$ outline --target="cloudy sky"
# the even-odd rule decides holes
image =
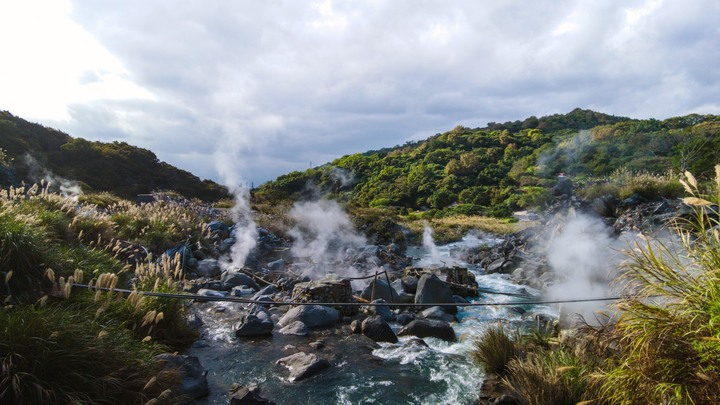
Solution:
[[[451,129],[458,124],[479,128],[491,121],[501,122],[570,111],[577,107],[636,118],[663,118],[691,113],[720,114],[720,3],[715,0],[639,0],[635,1],[575,0],[495,1],[457,0],[205,0],[201,1],[147,0],[0,0],[0,50],[0,109],[89,140],[122,141],[155,151],[159,158],[203,177],[229,183],[245,181],[257,184],[293,170],[303,170],[347,154],[401,144]]]

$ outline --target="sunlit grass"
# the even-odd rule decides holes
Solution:
[[[476,231],[503,235],[512,234],[537,225],[539,222],[532,221],[518,222],[511,219],[501,219],[492,217],[476,216],[448,216],[450,217],[423,219],[401,220],[401,224],[409,229],[416,235],[422,235],[424,227],[428,225],[433,229],[435,240],[439,243],[444,243],[459,240],[470,231]]]

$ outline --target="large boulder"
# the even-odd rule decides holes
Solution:
[[[309,328],[315,328],[331,326],[336,324],[340,319],[340,313],[336,309],[329,307],[317,305],[305,305],[301,306],[297,306],[291,309],[279,320],[279,325],[286,326],[296,321],[301,321]]]
[[[440,320],[446,322],[452,322],[456,320],[454,315],[452,315],[444,311],[442,307],[434,306],[425,309],[420,312],[420,317],[427,319],[435,319]]]
[[[229,290],[234,287],[244,285],[249,287],[257,291],[261,289],[258,285],[252,278],[245,274],[231,269],[222,273],[221,280],[225,289]]]
[[[362,292],[361,297],[366,300],[371,301],[378,299],[382,299],[388,302],[398,302],[399,300],[397,291],[390,285],[385,280],[379,279],[374,279]]]
[[[362,322],[361,333],[376,342],[382,342],[397,343],[398,339],[397,337],[390,327],[381,316],[375,315],[367,318]]]
[[[208,382],[206,376],[206,371],[200,363],[198,358],[194,356],[169,354],[168,352],[157,356],[157,358],[164,362],[166,367],[172,369],[177,370],[181,376],[181,380],[180,384],[174,392],[177,396],[184,396],[193,399],[203,398],[209,394]]]
[[[321,358],[314,354],[308,354],[303,352],[299,352],[292,355],[279,359],[276,363],[284,366],[289,369],[290,373],[288,380],[292,382],[295,381],[299,381],[313,376],[332,366],[327,360]]]
[[[197,268],[195,272],[201,277],[212,278],[217,277],[221,275],[221,268],[218,260],[212,259],[205,259],[197,262]]]
[[[261,318],[255,314],[249,314],[242,317],[240,322],[235,329],[235,335],[238,337],[247,337],[266,336],[271,334],[274,327],[273,321],[265,317]]]
[[[398,332],[398,336],[414,336],[422,338],[428,337],[432,337],[451,342],[454,342],[456,338],[454,330],[448,323],[440,321],[423,319],[417,319],[412,321],[404,327]]]
[[[279,332],[285,335],[307,336],[308,332],[308,327],[301,321],[295,321],[280,329]]]
[[[445,303],[454,304],[453,294],[449,286],[442,281],[435,274],[423,274],[418,282],[417,291],[415,295],[415,304],[438,304]],[[457,313],[457,306],[443,306],[443,308],[446,312],[454,314]]]

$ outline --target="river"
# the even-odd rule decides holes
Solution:
[[[204,317],[203,338],[187,353],[196,356],[208,371],[207,379],[212,393],[198,404],[228,404],[227,390],[234,383],[245,385],[255,382],[260,386],[262,396],[281,404],[471,404],[476,402],[483,378],[483,370],[472,362],[468,354],[472,349],[474,339],[500,320],[509,323],[533,323],[521,315],[517,307],[505,306],[461,307],[458,314],[459,322],[452,324],[458,338],[454,344],[431,338],[426,338],[427,347],[414,344],[410,338],[402,337],[397,344],[380,343],[380,347],[370,350],[344,340],[344,336],[333,330],[312,331],[307,337],[287,336],[275,332],[271,338],[248,340],[235,338],[230,320],[235,310],[233,303],[218,304],[206,304],[200,311],[221,312],[221,316]],[[497,274],[485,275],[481,269],[458,260],[455,254],[458,250],[471,245],[500,243],[500,239],[492,237],[478,238],[466,237],[462,241],[429,249],[425,247],[410,247],[407,254],[414,259],[414,266],[430,266],[439,264],[464,266],[474,272],[481,288],[498,292],[515,293],[526,291],[532,294],[538,292],[529,287],[512,283],[507,276]],[[275,364],[276,360],[295,352],[318,340],[323,340],[325,347],[320,353],[329,353],[334,367],[306,380],[290,383],[285,379],[289,372],[283,367]],[[484,294],[474,302],[515,302],[523,299],[504,295]],[[556,309],[540,306],[522,306],[524,311],[557,316]],[[401,325],[390,324],[397,333]]]

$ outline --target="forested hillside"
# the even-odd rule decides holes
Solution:
[[[484,128],[468,128],[460,126],[422,141],[376,151],[345,156],[326,165],[301,172],[292,172],[262,186],[255,194],[274,199],[301,198],[305,195],[322,193],[359,206],[374,207],[399,207],[403,210],[433,210],[448,213],[481,214],[503,216],[513,210],[542,205],[561,172],[579,180],[600,179],[622,168],[630,171],[662,174],[689,170],[701,176],[710,174],[720,157],[720,117],[712,115],[691,115],[663,120],[638,120],[607,115],[588,110],[575,109],[571,113],[504,123],[490,123]]]
[[[147,193],[158,189],[173,190],[189,198],[197,198],[207,201],[214,201],[227,196],[227,189],[210,180],[202,180],[190,173],[159,160],[153,152],[121,142],[108,143],[87,141],[19,118],[6,111],[0,111],[0,148],[5,156],[0,163],[0,182],[5,184],[23,181],[31,183],[39,181],[49,173],[71,180],[80,182],[84,191],[109,191],[126,198],[131,198],[140,193]]]

